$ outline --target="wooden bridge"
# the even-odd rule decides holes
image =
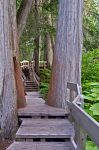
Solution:
[[[72,95],[68,101],[67,100],[69,110],[58,108],[52,107],[47,105],[44,100],[43,100],[39,91],[31,92],[28,91],[26,97],[27,102],[27,106],[18,110],[18,114],[19,120],[20,125],[18,131],[17,131],[15,140],[13,143],[7,150],[84,150],[86,135],[84,131],[85,131],[96,144],[98,147],[99,145],[99,123],[97,122],[93,119],[82,109],[83,101],[80,90],[81,89],[79,85],[71,83],[66,84],[68,88],[68,92]],[[73,92],[74,90],[76,94],[75,98],[73,98],[74,92]],[[29,85],[29,83],[26,84]]]

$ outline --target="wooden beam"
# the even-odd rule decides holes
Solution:
[[[99,148],[99,123],[96,121],[89,115],[80,107],[74,102],[73,102],[70,107],[71,107],[72,113],[72,115],[76,122],[87,132],[90,137],[95,143]]]
[[[67,82],[67,88],[73,91],[76,91],[77,93],[77,84],[73,83],[71,83]]]

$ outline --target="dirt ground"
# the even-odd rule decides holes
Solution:
[[[10,140],[2,140],[4,141],[0,141],[0,150],[7,150],[5,149],[9,147],[9,145],[13,142]]]

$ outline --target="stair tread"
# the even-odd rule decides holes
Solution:
[[[34,86],[38,87],[38,85],[25,85],[25,87],[36,87]]]
[[[32,89],[35,88],[40,88],[38,87],[34,86],[36,87],[33,86],[33,87],[24,87],[28,89],[29,88],[29,89],[32,88]]]
[[[35,142],[37,143],[33,142],[15,142],[6,150],[42,150],[40,149],[45,150],[72,150],[71,143],[69,142],[61,142],[63,143],[55,142],[48,142],[50,143],[46,142],[39,142],[41,143]]]
[[[36,98],[32,99],[35,101],[33,101],[30,99],[27,100],[27,106],[24,108],[22,108],[18,109],[18,114],[19,118],[21,116],[39,116],[37,117],[44,116],[59,116],[57,117],[61,116],[59,117],[64,116],[66,116],[70,113],[64,109],[52,107],[45,104],[43,100],[41,102],[41,99],[39,98],[34,99]]]
[[[69,137],[74,136],[74,130],[73,126],[69,121],[68,119],[23,119],[23,121],[21,125],[16,134],[16,138],[71,138]]]

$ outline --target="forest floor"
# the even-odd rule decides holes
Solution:
[[[0,141],[0,150],[6,150],[6,148],[8,148],[10,144],[12,144],[13,141],[9,140],[2,140],[4,141]]]

